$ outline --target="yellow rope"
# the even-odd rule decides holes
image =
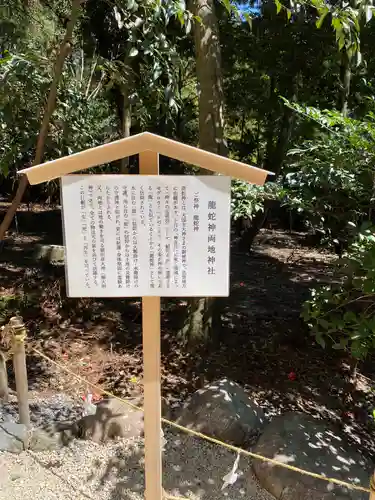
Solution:
[[[27,337],[27,335],[26,330],[19,333],[14,333],[13,338],[14,342],[17,343],[24,343]]]
[[[371,493],[371,490],[368,488],[329,477],[281,462],[277,460],[260,455],[229,444],[204,434],[185,427],[161,417],[161,421],[179,430],[212,443],[222,446],[234,452],[284,468],[318,479],[332,483],[355,490]],[[47,361],[68,373],[85,384],[108,396],[118,400],[124,404],[138,411],[143,411],[143,409],[103,389],[88,381],[68,368],[56,362],[37,349],[30,346],[32,350]],[[171,500],[183,500],[182,498],[167,496]]]

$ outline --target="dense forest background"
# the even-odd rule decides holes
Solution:
[[[232,185],[232,215],[240,252],[250,252],[255,237],[271,217],[277,217],[284,229],[305,231],[313,245],[336,252],[335,277],[331,284],[314,289],[301,314],[320,345],[348,352],[357,361],[375,352],[375,234],[374,230],[375,186],[375,25],[371,0],[326,2],[322,0],[296,2],[272,0],[255,4],[208,0],[177,1],[136,0],[3,0],[0,5],[0,180],[2,202],[11,202],[16,193],[16,201],[0,227],[0,237],[5,238],[19,200],[29,203],[59,204],[59,191],[57,182],[31,188],[17,173],[25,167],[147,130],[264,168],[277,174],[260,188],[235,180]],[[190,301],[180,334],[190,345],[209,343],[220,317],[220,304],[208,298]],[[100,167],[101,171],[137,173],[136,158]],[[162,174],[192,172],[191,167],[162,157]]]

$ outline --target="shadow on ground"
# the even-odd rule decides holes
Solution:
[[[163,301],[162,330],[163,393],[168,401],[181,400],[190,392],[218,378],[227,377],[241,384],[270,414],[295,410],[326,418],[344,427],[349,435],[369,453],[374,444],[372,421],[368,416],[375,404],[372,390],[374,369],[371,362],[359,367],[360,387],[352,387],[349,380],[348,359],[341,353],[323,350],[315,344],[299,316],[302,302],[308,297],[310,288],[317,282],[328,282],[332,279],[331,268],[332,257],[302,246],[303,235],[276,231],[260,234],[259,244],[250,255],[231,253],[231,296],[222,300],[223,328],[217,333],[214,345],[209,349],[188,352],[176,339],[176,330],[185,308],[183,300]],[[55,359],[62,361],[77,372],[123,396],[137,395],[141,390],[142,360],[140,300],[67,299],[65,293],[64,269],[36,265],[31,256],[36,243],[61,244],[61,222],[59,212],[55,211],[46,215],[42,212],[30,213],[17,223],[21,232],[6,241],[0,253],[0,319],[4,321],[17,311],[24,316],[34,343]],[[64,379],[56,370],[29,361],[29,375],[35,386],[50,386],[66,390],[78,384]],[[343,403],[343,396],[349,392],[355,397],[349,407]],[[294,381],[287,378],[291,371],[296,375]],[[346,421],[342,414],[351,414]]]

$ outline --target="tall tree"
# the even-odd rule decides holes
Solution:
[[[224,137],[224,97],[221,67],[221,53],[218,24],[214,0],[193,0],[191,4],[192,11],[197,21],[194,27],[196,59],[196,68],[198,84],[199,108],[199,143],[200,147],[217,154],[227,156],[227,147]],[[212,338],[213,330],[218,322],[218,301],[212,298],[194,298],[189,303],[186,319],[181,331],[181,335],[189,344],[208,343]],[[213,174],[209,171],[202,170],[203,174]]]
[[[35,156],[33,165],[37,165],[42,162],[45,144],[47,137],[51,118],[56,106],[56,100],[59,81],[61,77],[65,61],[71,51],[73,43],[73,31],[79,17],[82,0],[72,0],[70,17],[67,21],[65,35],[56,59],[53,78],[47,99],[44,112],[39,134],[37,140]],[[22,176],[19,183],[15,196],[0,226],[0,240],[2,242],[26,190],[28,185],[28,181],[26,176]]]
[[[200,147],[214,153],[227,156],[227,146],[224,137],[224,98],[220,41],[218,23],[215,10],[215,5],[214,0],[193,0],[192,5],[194,14],[198,20],[195,25],[196,70],[198,83],[199,107],[199,143]],[[210,172],[204,170],[205,174]]]

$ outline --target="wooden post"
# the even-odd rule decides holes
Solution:
[[[30,416],[28,398],[28,384],[26,364],[25,345],[26,334],[27,335],[25,326],[21,317],[14,317],[10,319],[9,325],[13,334],[12,345],[13,343],[13,364],[15,376],[17,396],[19,409],[19,417],[20,423],[30,427]]]
[[[371,477],[370,482],[370,495],[369,500],[375,500],[375,471]]]
[[[9,396],[8,379],[7,374],[6,359],[7,361],[6,355],[2,352],[0,350],[0,399],[6,404],[9,400]]]
[[[161,433],[161,381],[160,358],[160,297],[142,297],[143,360],[144,364],[144,424],[145,446],[145,481],[146,487],[145,500],[163,500],[162,477],[162,456]],[[158,154],[151,151],[146,151],[139,154],[139,172],[143,175],[158,175],[159,169]]]

